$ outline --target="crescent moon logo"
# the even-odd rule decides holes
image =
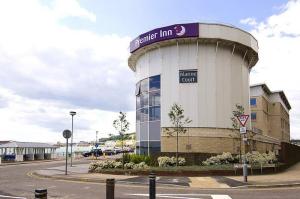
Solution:
[[[176,35],[179,36],[183,36],[184,35],[186,31],[185,27],[181,25],[182,26],[176,26],[174,27]]]

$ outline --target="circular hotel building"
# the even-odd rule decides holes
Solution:
[[[236,104],[243,105],[246,114],[250,114],[249,95],[249,73],[251,69],[258,61],[258,44],[256,39],[249,33],[235,27],[221,24],[195,23],[178,24],[155,29],[140,35],[130,43],[131,56],[128,61],[129,67],[135,72],[136,78],[136,138],[137,154],[149,154],[159,152],[176,152],[176,136],[169,136],[165,129],[172,126],[168,114],[174,102],[183,107],[185,116],[193,121],[186,126],[187,132],[179,135],[179,153],[220,153],[224,151],[237,154],[239,150],[239,132],[232,129],[232,111],[236,109]],[[247,124],[247,129],[251,129],[251,120]]]

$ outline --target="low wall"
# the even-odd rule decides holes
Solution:
[[[281,145],[281,150],[279,150],[279,161],[288,165],[292,165],[300,161],[300,146],[299,146],[292,144],[284,142],[282,142]]]

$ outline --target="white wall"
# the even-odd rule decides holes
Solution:
[[[230,118],[236,103],[242,104],[245,108],[246,115],[250,113],[249,104],[249,71],[246,64],[243,60],[242,56],[238,54],[232,54],[232,49],[219,46],[216,51],[216,44],[200,44],[195,43],[191,44],[182,44],[163,47],[150,51],[140,57],[137,62],[136,67],[136,77],[138,81],[147,77],[161,74],[161,126],[166,127],[171,126],[167,113],[168,113],[173,103],[177,103],[183,106],[185,113],[192,121],[189,125],[191,127],[208,127],[231,128],[232,124]],[[179,70],[184,69],[198,69],[198,83],[179,84]],[[252,127],[249,119],[248,128]]]

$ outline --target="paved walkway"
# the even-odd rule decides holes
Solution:
[[[157,176],[157,183],[161,185],[168,185],[188,187],[203,188],[231,188],[254,187],[266,187],[289,186],[300,186],[300,162],[289,169],[283,172],[275,174],[263,175],[253,175],[248,176],[248,183],[243,183],[243,176],[227,176],[199,177],[186,177],[164,176]],[[100,182],[104,183],[108,178],[113,178],[119,183],[148,184],[148,176],[117,175],[101,174],[96,174],[88,173],[88,164],[79,164],[72,167],[68,167],[68,175],[65,175],[65,168],[64,166],[48,168],[48,169],[34,171],[33,175],[58,179],[62,179],[82,181],[95,182]]]
[[[300,163],[298,163],[293,166],[285,171],[280,173],[265,175],[257,175],[249,176],[248,178],[248,182],[249,184],[258,185],[264,185],[269,184],[267,185],[292,184],[299,184],[300,186]],[[227,178],[242,182],[243,178],[239,176],[232,176]]]

